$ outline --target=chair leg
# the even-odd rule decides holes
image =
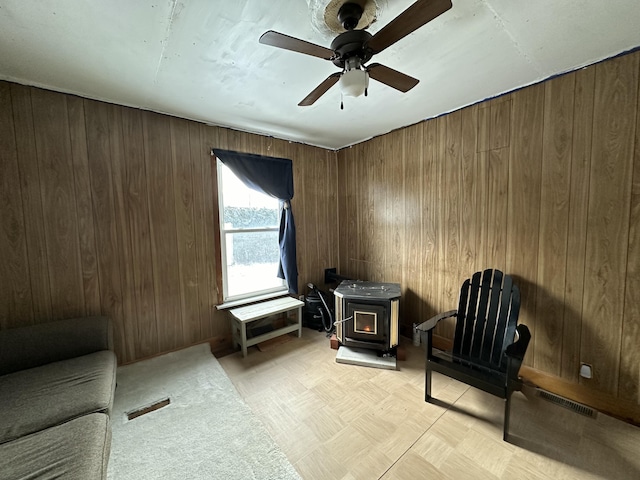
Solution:
[[[510,419],[510,415],[511,397],[512,391],[508,390],[505,401],[505,411],[504,415],[503,434],[503,441],[508,441],[509,423]]]
[[[425,352],[426,356],[425,367],[425,401],[429,403],[431,399],[432,377],[432,372],[429,366],[429,359],[432,353],[432,337],[433,331],[431,329],[427,331],[426,339]]]

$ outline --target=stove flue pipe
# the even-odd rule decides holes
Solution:
[[[344,280],[354,280],[350,277],[348,277],[337,274],[337,268],[329,268],[324,270],[324,284],[336,283],[340,282]]]

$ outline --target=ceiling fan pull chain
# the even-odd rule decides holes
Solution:
[[[341,92],[341,100],[340,109],[343,110],[344,110],[343,98],[343,94]]]

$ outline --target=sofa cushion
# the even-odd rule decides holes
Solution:
[[[102,412],[110,414],[112,406],[115,387],[116,357],[112,351],[106,350],[71,359],[57,362],[5,375],[0,377],[0,444],[93,412]]]
[[[0,375],[8,374],[22,370],[93,353],[102,350],[113,350],[113,324],[109,317],[97,316],[61,320],[23,327],[0,330]]]
[[[0,445],[0,478],[17,480],[36,479],[41,480],[64,479],[105,479],[106,475],[111,439],[111,432],[108,415],[99,413],[93,413]]]

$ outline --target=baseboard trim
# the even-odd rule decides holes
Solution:
[[[636,426],[640,426],[640,406],[629,401],[615,397],[606,393],[595,391],[585,386],[568,382],[560,378],[527,366],[522,366],[520,370],[520,374],[525,382],[552,393],[587,406],[603,413],[609,415]]]
[[[232,352],[232,340],[231,335],[225,335],[223,336],[217,336],[207,339],[189,344],[173,349],[161,352],[148,356],[132,360],[128,362],[119,364],[120,365],[128,365],[160,356],[166,354],[189,348],[193,346],[207,343],[209,344],[213,355],[218,358]]]
[[[640,426],[640,405],[614,396],[606,393],[596,391],[583,385],[572,383],[550,374],[527,366],[521,366],[520,373],[523,381],[530,385],[592,408],[598,411],[634,425]],[[452,340],[433,334],[433,347],[443,350],[452,350]]]

